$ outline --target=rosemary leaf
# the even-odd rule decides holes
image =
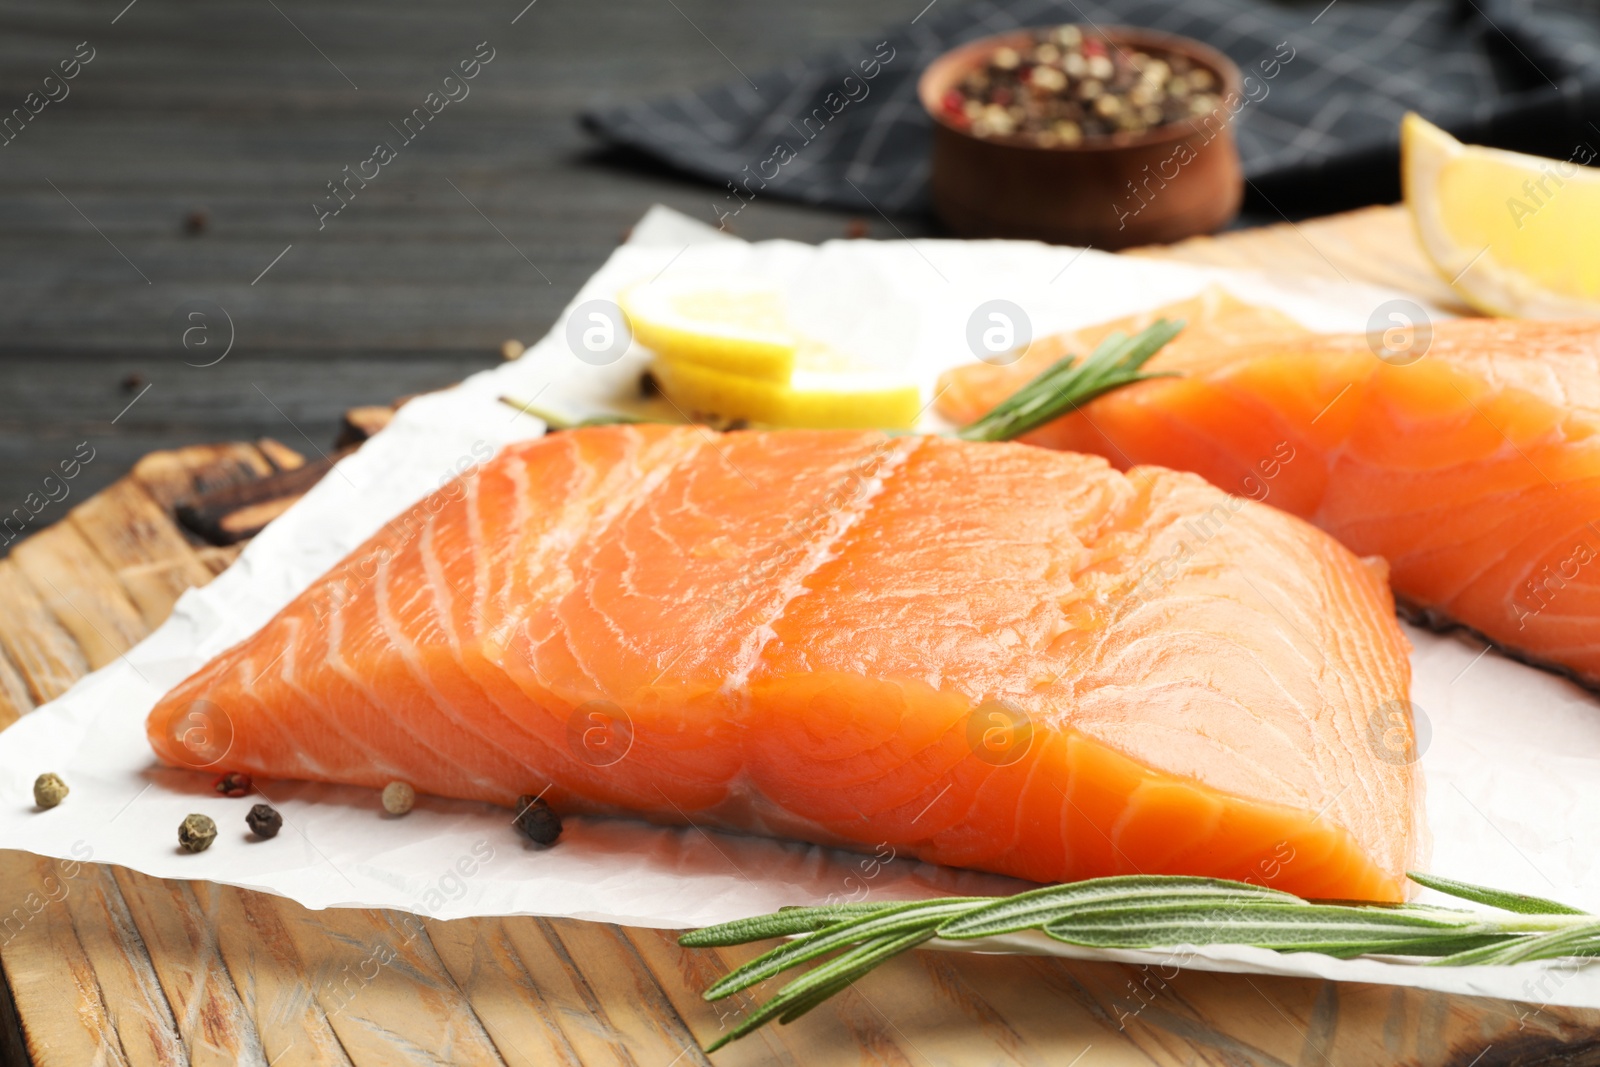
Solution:
[[[1420,885],[1459,898],[1521,914],[1585,914],[1581,910],[1544,898],[1503,891],[1432,875],[1408,872],[1410,879]]]
[[[982,898],[953,898],[925,903],[881,906],[878,913],[840,921],[804,938],[786,943],[737,968],[705,991],[704,1000],[713,1001],[732,995],[797,965],[849,945],[918,930],[932,931],[946,918],[963,913],[982,902]]]
[[[1087,947],[1133,949],[1183,945],[1238,944],[1283,951],[1313,951],[1341,957],[1386,952],[1390,946],[1424,939],[1429,931],[1442,931],[1454,937],[1489,931],[1475,916],[1445,911],[1436,916],[1404,911],[1314,904],[1245,901],[1221,907],[1216,904],[1137,904],[1082,912],[1048,923],[1043,932],[1056,940]]]
[[[1490,965],[1509,962],[1503,958],[1506,949],[1512,946],[1542,940],[1538,937],[1515,937],[1481,944],[1462,946],[1454,953],[1434,953],[1435,958],[1428,961],[1428,966],[1469,966]]]
[[[1130,338],[1118,331],[1105,338],[1085,361],[1070,355],[1057,361],[984,416],[958,431],[956,436],[971,441],[1009,441],[1067,413],[1109,391],[1145,379],[1172,375],[1142,373],[1142,366],[1183,328],[1184,322],[1161,319]]]
[[[1541,959],[1600,957],[1600,919],[1554,902],[1428,876],[1413,876],[1419,884],[1511,912],[1504,916],[1414,904],[1308,901],[1287,893],[1245,883],[1185,876],[1111,876],[1028,891],[1008,898],[951,898],[913,903],[849,904],[796,909],[687,933],[679,941],[688,946],[731,945],[774,937],[799,936],[734,971],[707,991],[707,1000],[733,995],[783,971],[838,949],[847,949],[792,980],[707,1050],[714,1050],[772,1020],[788,1022],[808,1012],[892,956],[938,936],[952,942],[1037,928],[1058,941],[1093,948],[1144,949],[1230,944],[1288,952],[1314,951],[1342,958],[1366,955],[1423,958],[1442,966],[1508,964]]]
[[[875,914],[893,905],[853,902],[812,907],[788,907],[772,914],[728,922],[687,932],[679,937],[679,945],[695,948],[732,946],[772,938],[793,936],[817,931],[845,919]]]
[[[731,1030],[706,1047],[706,1052],[713,1052],[793,1009],[809,1009],[847,986],[889,958],[933,937],[933,929],[929,927],[869,941],[811,970],[787,984],[772,998],[755,1010]]]
[[[827,1001],[854,981],[854,977],[847,981],[838,981],[821,986],[791,1003],[778,1019],[779,1025],[786,1025],[796,1020]]]
[[[1429,934],[1412,941],[1398,941],[1386,943],[1381,949],[1374,949],[1368,954],[1376,956],[1409,957],[1444,957],[1464,952],[1494,949],[1512,941],[1523,939],[1524,935],[1511,932],[1495,932],[1483,931],[1475,933],[1464,933],[1458,936],[1436,933]]]
[[[1492,965],[1506,965],[1528,961],[1569,957],[1591,957],[1600,955],[1600,922],[1589,922],[1533,936],[1527,936],[1475,949],[1470,949],[1432,961],[1435,966],[1457,966],[1469,964]]]
[[[817,987],[791,1003],[778,1018],[779,1024],[787,1025],[828,1000],[863,975],[865,971],[851,971]],[[931,934],[911,942],[902,951],[914,948],[931,938]]]
[[[1181,901],[1216,904],[1253,899],[1295,902],[1299,899],[1283,892],[1237,881],[1183,876],[1135,876],[1110,877],[1048,887],[1005,898],[947,921],[937,931],[941,938],[956,940],[995,936],[1036,928],[1076,911],[1124,903],[1172,904]]]

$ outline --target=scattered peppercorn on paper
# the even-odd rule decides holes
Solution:
[[[1322,330],[1367,330],[1373,310],[1398,295],[1373,289],[1229,272],[1022,242],[838,241],[815,247],[786,242],[748,244],[656,207],[581,291],[555,328],[520,358],[407,404],[396,419],[252,542],[236,564],[207,587],[184,594],[172,618],[148,639],[0,735],[0,847],[129,867],[166,878],[203,879],[280,894],[311,908],[382,906],[437,917],[532,914],[681,929],[829,901],[1011,893],[1025,887],[1008,879],[936,867],[891,854],[857,854],[783,841],[556,813],[560,821],[501,808],[419,795],[403,818],[386,814],[380,791],[256,779],[242,796],[215,788],[225,764],[200,773],[157,766],[144,737],[145,715],[165,691],[246,635],[392,516],[505,444],[544,432],[535,411],[574,422],[604,412],[671,419],[671,404],[638,387],[651,356],[611,319],[623,291],[672,271],[763,279],[784,292],[806,320],[795,326],[838,346],[872,350],[931,396],[939,372],[972,361],[995,300],[1024,310],[1033,337],[1193,296],[1214,283]],[[1474,641],[1407,628],[1411,639],[1433,872],[1600,911],[1600,700],[1556,677],[1487,653]],[[1600,972],[1541,962],[1510,967],[1445,968],[1212,946],[1180,953],[1181,966],[1407,985],[1550,1004],[1600,1006]],[[1174,952],[1092,951],[1024,935],[985,948],[1172,964]],[[211,820],[216,835],[200,853],[178,848],[178,829],[191,814]],[[34,804],[34,782],[49,772],[71,787],[55,807]],[[925,413],[922,428],[946,428]]]

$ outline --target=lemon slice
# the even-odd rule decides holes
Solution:
[[[620,295],[619,303],[630,321],[635,340],[659,355],[715,370],[776,383],[787,383],[793,371],[798,340],[789,326],[783,294],[772,287],[724,279],[709,280],[687,277],[659,279],[638,285]]]
[[[923,408],[919,388],[897,375],[858,366],[843,354],[815,344],[803,344],[796,356],[796,365],[787,384],[724,372],[698,362],[660,354],[653,369],[664,393],[687,414],[713,415],[774,426],[820,428],[911,428]]]
[[[1405,196],[1423,247],[1447,282],[1474,308],[1493,315],[1547,318],[1600,316],[1600,170],[1580,164],[1596,160],[1594,150],[1582,145],[1571,160],[1556,160],[1464,144],[1414,113],[1405,115],[1401,126],[1402,173]]]

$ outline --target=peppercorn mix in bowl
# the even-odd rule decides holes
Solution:
[[[931,181],[935,208],[947,225],[964,236],[1031,238],[1112,249],[1173,240],[1218,229],[1237,213],[1244,183],[1230,123],[1243,103],[1238,68],[1214,49],[1186,38],[1128,27],[1096,29],[1069,25],[1011,32],[969,43],[938,58],[925,72],[919,85],[922,102],[936,122]]]

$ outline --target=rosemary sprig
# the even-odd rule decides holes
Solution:
[[[1160,320],[1131,337],[1119,331],[1107,336],[1085,361],[1069,355],[1054,363],[987,414],[957,431],[956,436],[969,441],[1009,441],[1061,416],[1116,388],[1146,379],[1173,376],[1172,372],[1145,374],[1141,368],[1184,327],[1183,321]]]
[[[1428,959],[1434,965],[1502,964],[1541,959],[1600,956],[1600,918],[1552,901],[1414,873],[1413,881],[1451,896],[1502,909],[1504,916],[1443,907],[1308,901],[1288,893],[1242,882],[1185,876],[1116,876],[1047,887],[1001,898],[947,898],[911,903],[858,903],[785,909],[773,914],[692,931],[679,938],[685,947],[729,946],[776,937],[792,938],[726,975],[703,994],[711,1002],[738,994],[794,967],[840,952],[796,977],[706,1048],[711,1052],[773,1020],[786,1023],[804,1014],[893,956],[935,938],[958,943],[1036,929],[1063,943],[1093,948],[1142,949],[1231,944],[1287,952],[1313,951],[1344,958],[1371,955]]]

